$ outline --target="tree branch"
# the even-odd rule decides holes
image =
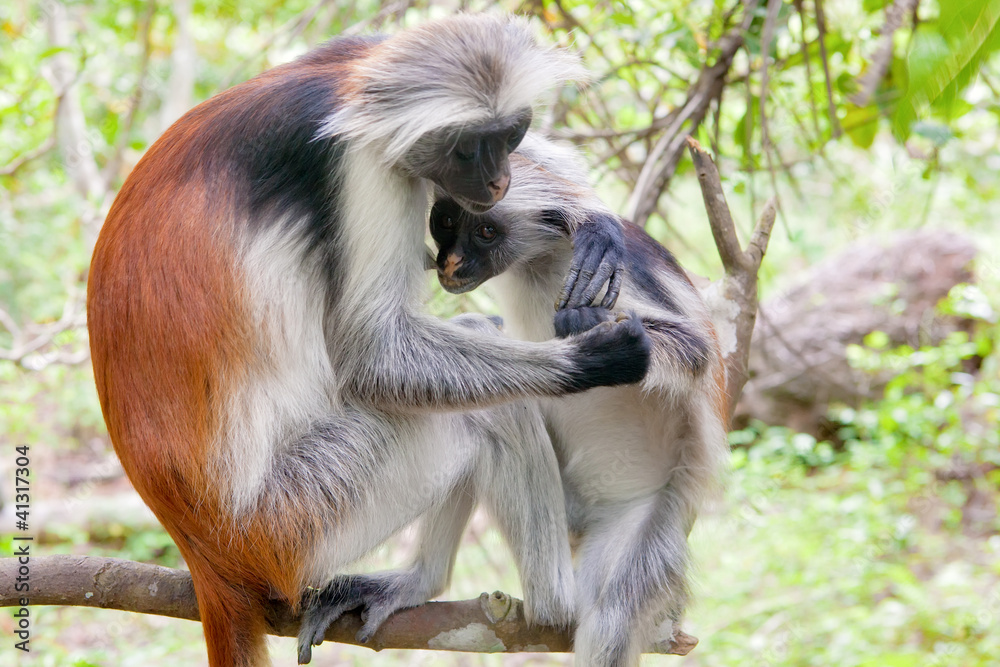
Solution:
[[[7,165],[0,169],[0,176],[9,176],[13,175],[26,164],[42,156],[57,146],[55,134],[52,134],[40,145],[35,149],[27,152],[12,161]]]
[[[571,650],[571,633],[557,629],[526,625],[519,600],[498,592],[491,595],[484,593],[478,599],[453,602],[432,602],[396,613],[383,625],[368,644],[360,644],[355,637],[362,625],[359,613],[347,613],[327,630],[326,640],[363,646],[377,651],[388,648],[488,652],[566,652]],[[118,559],[76,556],[48,556],[30,558],[30,597],[26,604],[81,606],[137,612],[190,620],[200,620],[192,582],[189,573],[159,566]],[[20,565],[17,558],[0,559],[0,606],[22,606],[22,593],[14,591]],[[268,612],[272,635],[296,637],[299,621],[283,603],[274,602]],[[698,640],[677,630],[674,639],[657,643],[653,652],[687,655]]]
[[[895,0],[894,4],[886,9],[885,23],[881,31],[881,38],[868,69],[857,79],[858,91],[849,100],[858,107],[866,106],[880,83],[888,71],[892,59],[894,34],[902,25],[904,18],[915,11],[919,0]]]
[[[687,137],[687,143],[696,169],[712,232],[725,272],[723,279],[713,284],[705,291],[705,297],[713,313],[726,368],[726,388],[731,419],[741,392],[747,380],[750,345],[758,307],[757,276],[776,217],[775,198],[770,198],[753,230],[747,249],[743,251],[737,237],[735,224],[723,191],[718,171],[709,154],[693,138]]]
[[[842,133],[836,113],[836,108],[833,95],[831,77],[825,39],[827,31],[824,10],[823,12],[822,0],[815,0],[815,6],[818,34],[819,32],[818,40],[825,81],[827,96],[829,118],[833,137],[838,138]]]
[[[100,197],[105,191],[104,183],[93,154],[93,145],[75,83],[79,73],[74,71],[69,52],[59,52],[50,59],[51,67],[50,78],[54,89],[62,92],[62,103],[58,105],[55,118],[57,141],[63,155],[65,166],[72,177],[77,190],[83,198]],[[58,2],[52,2],[47,7],[45,24],[50,44],[55,48],[69,48],[71,43],[70,20],[65,6]]]
[[[686,100],[678,113],[668,115],[670,124],[648,155],[626,206],[626,217],[641,226],[645,226],[661,195],[675,171],[683,152],[685,136],[699,126],[707,114],[713,100],[719,96],[735,56],[744,43],[743,37],[751,19],[757,0],[747,0],[743,25],[722,37],[717,45],[718,55],[712,65],[707,64],[702,68],[696,81],[691,87]]]
[[[103,178],[109,190],[114,187],[115,181],[122,164],[125,151],[129,144],[132,132],[144,94],[152,51],[152,26],[156,8],[156,0],[148,0],[146,11],[141,20],[139,30],[142,35],[142,52],[136,85],[129,103],[120,138],[105,166],[103,173]]]

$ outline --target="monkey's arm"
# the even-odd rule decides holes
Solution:
[[[382,321],[375,326],[355,329],[340,340],[348,342],[339,352],[343,372],[342,389],[352,397],[382,408],[426,410],[431,409],[451,410],[485,406],[523,397],[552,396],[580,392],[594,387],[636,383],[645,376],[649,363],[649,341],[637,317],[565,341],[525,342],[492,335],[405,310],[389,315],[391,322]]]

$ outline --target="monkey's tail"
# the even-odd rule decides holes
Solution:
[[[190,559],[185,555],[193,580],[206,642],[210,667],[267,667],[271,665],[266,638],[268,626],[264,614],[266,602],[259,593],[227,582],[204,558],[195,555]]]

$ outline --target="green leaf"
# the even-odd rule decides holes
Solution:
[[[67,47],[57,46],[48,48],[41,53],[38,57],[39,60],[44,60],[56,54],[64,52],[68,52],[71,50]]]
[[[853,106],[848,108],[842,120],[842,127],[856,146],[866,149],[872,146],[878,131],[878,125],[879,115],[877,107],[873,105],[861,108]]]
[[[759,97],[755,96],[751,96],[750,101],[750,107],[738,122],[734,130],[733,138],[735,143],[742,148],[743,158],[744,164],[750,164],[753,159],[752,148],[752,137],[759,118]]]
[[[863,0],[862,6],[866,13],[871,14],[881,11],[889,4],[889,0]]]
[[[1000,47],[1000,0],[980,0],[976,2],[942,2],[940,19],[932,24],[922,24],[914,36],[908,62],[909,85],[892,118],[894,133],[903,140],[909,136],[914,122],[930,107],[949,118],[957,111],[956,102],[977,73],[988,56]]]

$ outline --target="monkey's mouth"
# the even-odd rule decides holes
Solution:
[[[456,195],[452,197],[461,207],[474,214],[481,214],[487,212],[494,206],[496,202],[491,202],[487,203],[479,202],[463,197]]]
[[[454,294],[460,294],[468,292],[479,286],[479,282],[472,279],[467,279],[451,277],[446,276],[442,271],[438,270],[438,278],[441,285],[448,292]]]

